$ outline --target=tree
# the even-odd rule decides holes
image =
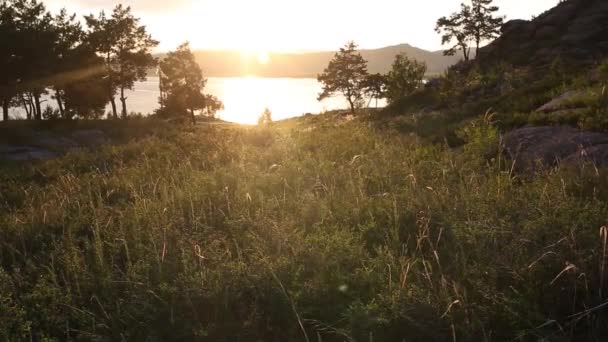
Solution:
[[[11,101],[15,95],[15,86],[17,78],[15,71],[15,41],[16,29],[14,20],[15,14],[11,6],[6,2],[0,2],[0,37],[3,37],[3,53],[0,54],[0,100],[2,107],[2,115],[3,121],[9,121],[9,109]]]
[[[357,51],[357,45],[353,42],[349,42],[342,48],[336,54],[322,74],[318,75],[318,80],[323,86],[323,90],[317,99],[320,101],[326,98],[334,96],[339,93],[345,97],[349,104],[352,112],[356,113],[356,107],[360,104],[363,99],[365,87],[365,82],[368,76],[367,67],[367,61]]]
[[[38,120],[42,120],[41,96],[46,93],[53,70],[53,54],[58,38],[53,26],[53,17],[46,9],[44,5],[36,0],[8,0],[7,4],[12,10],[14,29],[14,43],[12,52],[13,60],[12,67],[17,76],[17,81],[13,86],[22,99],[26,97],[30,100],[31,115]]]
[[[267,108],[266,107],[263,113],[262,113],[258,119],[258,125],[261,126],[267,126],[271,124],[273,120],[272,119],[272,115],[271,111]]]
[[[213,95],[208,94],[204,94],[204,107],[202,110],[202,114],[206,116],[211,118],[215,118],[216,113],[219,111],[224,109],[224,105],[220,99]]]
[[[365,95],[369,97],[370,99],[368,106],[368,108],[371,104],[372,100],[376,100],[376,109],[378,106],[378,100],[386,98],[387,92],[387,76],[377,73],[375,74],[370,74],[366,79],[364,87],[365,87]]]
[[[479,51],[480,45],[483,41],[495,39],[499,34],[505,17],[495,17],[494,13],[498,11],[500,7],[492,6],[493,0],[472,0],[471,13],[468,29],[470,31],[476,46],[476,55]]]
[[[118,118],[115,100],[116,93],[120,90],[120,100],[122,104],[122,117],[126,119],[127,113],[125,90],[133,89],[135,81],[144,81],[147,77],[148,70],[156,65],[156,61],[148,50],[158,45],[158,41],[154,40],[147,32],[145,26],[139,26],[140,19],[133,16],[130,8],[119,5],[114,8],[111,18],[107,18],[103,10],[97,18],[92,15],[84,17],[90,30],[88,40],[105,60],[107,84],[107,95],[112,106],[113,117]]]
[[[500,8],[492,5],[493,0],[471,0],[471,5],[461,4],[461,8],[460,12],[454,13],[449,17],[443,17],[439,18],[435,29],[437,33],[442,34],[442,45],[453,43],[454,45],[443,53],[446,55],[454,55],[458,50],[462,51],[465,61],[470,60],[470,45],[475,44],[477,55],[481,44],[485,41],[493,39],[499,35],[500,29],[504,21],[504,17],[495,17],[494,15]]]
[[[56,101],[60,115],[63,119],[70,119],[76,116],[84,118],[99,117],[108,101],[107,96],[101,96],[107,81],[104,77],[103,59],[97,55],[94,49],[85,39],[85,33],[74,15],[68,15],[66,10],[62,9],[54,19],[54,28],[58,38],[53,56],[54,60],[54,75],[51,79],[51,87],[54,91],[53,97]]]
[[[407,55],[402,53],[403,54],[396,55],[392,67],[387,76],[387,97],[391,103],[392,102],[410,94],[420,87],[421,85],[427,69],[426,63],[417,61],[412,59],[409,59]]]
[[[472,39],[470,29],[471,7],[464,4],[462,4],[460,13],[454,13],[449,17],[442,17],[438,19],[435,30],[438,33],[442,35],[442,45],[450,44],[454,42],[452,47],[444,51],[444,55],[449,56],[455,55],[458,50],[461,50],[465,61],[469,61],[470,57],[470,44]]]
[[[188,43],[184,43],[178,47],[176,51],[170,52],[167,55],[160,63],[159,73],[162,91],[162,95],[159,100],[162,108],[161,113],[165,115],[176,116],[190,116],[193,123],[196,123],[195,114],[196,111],[207,111],[207,115],[214,113],[223,107],[220,101],[216,98],[209,95],[204,95],[202,92],[206,84],[206,80],[203,76],[201,68],[197,63],[191,51]]]

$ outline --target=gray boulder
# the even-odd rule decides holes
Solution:
[[[0,160],[17,161],[27,161],[44,160],[48,160],[56,158],[57,154],[44,148],[30,146],[10,145],[0,145]]]
[[[574,99],[579,96],[584,95],[582,91],[571,90],[573,91],[568,91],[561,95],[555,98],[549,102],[537,109],[536,112],[550,113],[566,108],[569,103]]]
[[[103,145],[108,143],[108,139],[106,135],[103,131],[99,130],[92,129],[90,130],[82,130],[76,131],[71,134],[71,138],[78,142],[79,144],[87,146],[96,146]]]
[[[608,167],[608,134],[582,131],[571,127],[549,126],[540,126],[538,127],[526,127],[514,130],[504,135],[502,141],[504,150],[515,163],[515,168],[520,171],[530,171],[555,166],[560,163],[573,163],[592,162],[599,167]]]

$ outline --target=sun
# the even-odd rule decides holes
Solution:
[[[270,61],[270,56],[268,52],[258,52],[256,58],[257,56],[257,62],[260,64],[265,65],[269,63]]]
[[[241,51],[241,54],[243,58],[247,63],[254,62],[255,62],[261,65],[267,65],[270,61],[270,53],[264,50],[245,49]]]

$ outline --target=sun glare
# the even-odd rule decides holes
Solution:
[[[267,65],[270,61],[270,54],[266,51],[259,51],[248,49],[246,49],[241,52],[242,56],[247,63],[253,62],[262,65]]]
[[[270,60],[270,56],[268,52],[259,52],[257,55],[257,59],[258,63],[264,65],[268,64]]]

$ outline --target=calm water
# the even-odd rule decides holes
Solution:
[[[346,102],[339,97],[325,100],[321,102],[317,101],[317,97],[321,90],[321,85],[314,79],[276,78],[264,78],[249,77],[245,78],[209,78],[207,85],[204,92],[212,94],[222,100],[226,109],[218,113],[218,117],[228,121],[246,124],[256,124],[259,116],[265,108],[269,108],[273,115],[273,120],[278,120],[300,116],[307,113],[318,113],[329,110],[347,108]],[[137,83],[134,90],[128,93],[127,105],[129,112],[148,114],[158,108],[158,100],[159,94],[157,77],[150,77],[148,81]],[[22,110],[14,107],[11,111],[11,116],[22,116]],[[44,102],[43,107],[47,105],[55,106],[54,100]]]

